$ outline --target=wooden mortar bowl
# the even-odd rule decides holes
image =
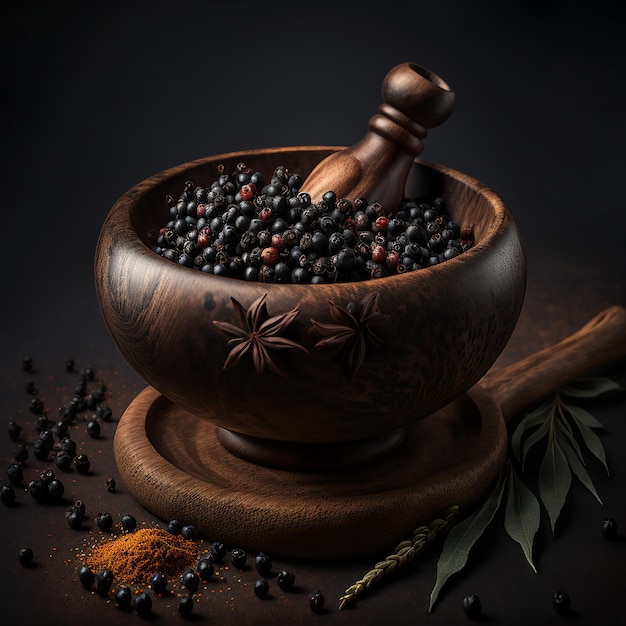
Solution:
[[[151,249],[147,234],[170,220],[165,196],[179,197],[187,180],[206,187],[217,178],[220,163],[229,173],[240,161],[268,177],[279,164],[306,177],[316,164],[340,147],[308,146],[263,149],[217,155],[189,162],[152,176],[129,190],[112,207],[102,227],[95,255],[95,279],[98,299],[106,325],[124,358],[153,387],[175,405],[220,427],[220,442],[235,454],[265,465],[290,468],[318,468],[314,459],[340,459],[337,464],[352,464],[389,451],[402,440],[402,433],[410,424],[434,413],[471,388],[485,375],[507,344],[520,314],[526,283],[526,262],[518,231],[506,205],[498,195],[473,178],[444,166],[416,160],[407,181],[406,195],[443,196],[454,221],[474,228],[475,244],[467,252],[433,267],[375,280],[317,285],[267,284],[205,274],[162,258]],[[255,371],[250,353],[231,369],[223,369],[231,348],[228,337],[213,321],[242,325],[231,298],[246,308],[263,295],[269,317],[297,309],[298,314],[283,335],[307,350],[273,350],[272,358],[282,374]],[[366,342],[365,358],[350,383],[344,369],[345,355],[315,346],[323,337],[312,321],[332,324],[331,303],[344,308],[376,292],[378,311],[388,317],[374,328],[383,343],[377,347]]]

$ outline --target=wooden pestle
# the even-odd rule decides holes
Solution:
[[[376,114],[370,118],[366,135],[356,144],[331,155],[318,164],[303,184],[301,190],[310,194],[313,203],[319,202],[326,191],[334,191],[338,197],[353,200],[364,197],[368,202],[379,202],[385,211],[394,212],[401,201],[407,177],[414,158],[422,152],[427,129],[438,126],[448,118],[454,106],[455,94],[441,78],[429,70],[414,63],[407,62],[398,65],[388,72],[382,84],[383,103]]]
[[[488,390],[501,408],[505,421],[562,386],[568,384],[585,375],[595,368],[614,362],[626,357],[626,309],[619,305],[615,305],[598,314],[575,333],[553,346],[542,350],[500,370],[491,370],[480,380],[480,385]]]

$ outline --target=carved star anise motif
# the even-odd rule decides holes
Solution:
[[[390,317],[378,310],[379,292],[371,292],[355,302],[351,302],[344,308],[329,300],[330,312],[336,323],[322,323],[312,319],[313,324],[325,337],[315,344],[315,348],[330,347],[338,347],[343,358],[348,379],[351,383],[365,358],[367,346],[379,347],[383,342],[373,327]]]
[[[294,320],[299,312],[298,306],[284,314],[268,317],[265,301],[266,293],[252,303],[247,310],[232,296],[231,300],[240,320],[241,326],[237,326],[228,322],[214,320],[213,323],[222,331],[231,337],[228,343],[232,348],[223,366],[224,370],[231,368],[238,364],[247,353],[251,353],[253,364],[257,373],[261,374],[266,368],[278,375],[283,376],[279,369],[273,361],[270,355],[270,350],[297,349],[308,353],[305,347],[281,335]]]

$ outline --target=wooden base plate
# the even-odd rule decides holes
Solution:
[[[406,440],[387,457],[348,470],[325,472],[298,472],[270,468],[248,462],[226,451],[217,439],[217,427],[180,409],[149,386],[141,392],[129,406],[119,422],[114,443],[115,458],[120,474],[133,497],[153,514],[166,521],[174,518],[195,525],[204,537],[255,552],[262,551],[277,557],[319,559],[362,556],[393,549],[398,542],[410,537],[413,529],[445,514],[450,505],[459,505],[463,513],[484,497],[504,464],[508,436],[500,409],[488,392],[477,386],[440,411],[410,426]]]

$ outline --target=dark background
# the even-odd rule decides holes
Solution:
[[[441,75],[458,95],[452,118],[428,134],[423,158],[466,172],[496,190],[509,205],[519,226],[528,256],[528,292],[518,327],[498,366],[561,340],[607,306],[626,303],[625,259],[626,199],[622,181],[625,168],[626,46],[622,4],[605,0],[589,3],[548,0],[357,3],[178,0],[174,2],[5,2],[0,14],[2,192],[0,254],[3,299],[0,329],[3,421],[32,418],[24,411],[22,357],[30,354],[38,364],[38,384],[59,402],[70,383],[59,374],[66,356],[94,366],[112,383],[112,401],[119,414],[143,384],[118,355],[100,317],[93,285],[93,256],[100,227],[113,202],[136,183],[157,172],[191,159],[230,151],[288,145],[352,145],[364,135],[368,120],[381,101],[380,86],[387,71],[400,62],[414,61]],[[492,538],[483,562],[479,559],[430,617],[425,611],[437,558],[430,559],[350,612],[337,613],[335,598],[368,564],[308,565],[307,574],[326,585],[332,611],[319,619],[358,624],[394,615],[398,623],[445,623],[460,617],[458,602],[469,586],[482,596],[489,622],[513,624],[551,617],[550,590],[566,584],[575,596],[577,623],[594,623],[597,616],[624,624],[624,543],[604,544],[595,528],[610,510],[626,525],[624,498],[624,403],[597,408],[612,425],[604,441],[613,471],[610,478],[589,468],[606,500],[603,508],[581,488],[574,491],[561,536],[539,540],[540,572],[532,575],[517,548],[505,536]],[[16,546],[29,541],[50,551],[43,531],[37,535],[30,503],[13,517],[1,510],[3,571],[0,589],[9,615],[26,623],[58,623],[53,598],[62,599],[62,614],[84,621],[98,602],[80,602],[69,573],[59,574],[58,559],[38,571],[22,571],[14,556]],[[304,600],[264,605],[265,615],[293,622],[304,619],[289,611]],[[108,470],[114,472],[108,434],[97,453]],[[51,522],[52,535],[66,551],[71,540]],[[239,620],[253,624],[255,611],[242,602]],[[609,372],[624,384],[624,364]],[[4,461],[11,460],[11,442],[2,447]],[[115,613],[111,607],[103,618],[109,623]]]

